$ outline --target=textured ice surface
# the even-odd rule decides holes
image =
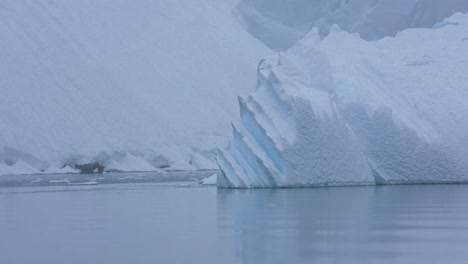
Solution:
[[[459,13],[430,29],[411,29],[403,31],[393,38],[389,37],[375,42],[367,41],[334,27],[329,36],[321,40],[317,31],[313,31],[304,39],[287,51],[265,59],[259,64],[257,90],[245,99],[239,98],[241,121],[233,124],[233,138],[228,148],[218,150],[218,163],[221,169],[218,181],[219,187],[291,187],[369,184],[461,182],[468,180],[468,88],[468,46],[464,40],[468,31],[468,15]]]
[[[277,50],[283,50],[290,47],[305,36],[312,27],[318,27],[321,36],[327,35],[332,25],[336,24],[347,31],[360,34],[365,40],[375,40],[387,36],[393,36],[398,32],[407,28],[428,28],[457,12],[468,12],[468,1],[464,0],[313,0],[242,0],[238,6],[239,12],[249,32],[270,47]]]

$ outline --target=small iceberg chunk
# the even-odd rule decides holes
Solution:
[[[216,173],[211,176],[200,181],[200,184],[205,185],[216,185],[217,183],[217,175]]]

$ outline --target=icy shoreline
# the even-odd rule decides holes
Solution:
[[[211,176],[217,171],[209,170],[204,171],[167,171],[145,172],[118,172],[99,174],[40,174],[18,175],[0,175],[0,187],[24,187],[47,186],[83,186],[109,184],[136,183],[160,183],[183,182],[190,182],[197,183],[206,181],[206,184],[213,184],[213,179]]]

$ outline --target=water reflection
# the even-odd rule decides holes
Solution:
[[[218,250],[223,258],[235,259],[235,263],[405,263],[437,262],[465,263],[468,258],[468,185],[439,185],[437,186],[400,186],[266,190],[217,190]]]

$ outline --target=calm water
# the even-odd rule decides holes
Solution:
[[[218,190],[214,187],[202,186],[193,180],[200,176],[196,175],[190,182],[159,182],[79,185],[0,187],[0,264],[30,263],[100,263],[285,263],[468,263],[468,185],[399,186],[265,190]]]

